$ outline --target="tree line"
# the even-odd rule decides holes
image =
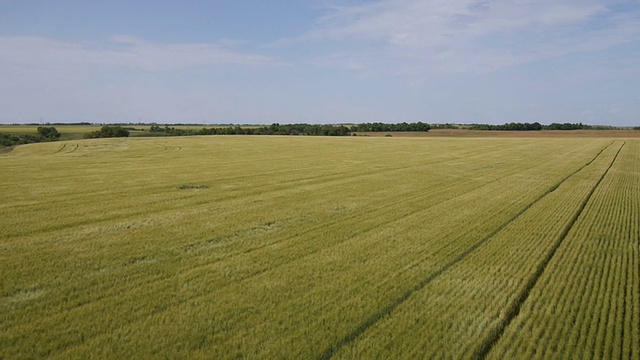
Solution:
[[[236,126],[204,128],[197,130],[191,130],[166,126],[162,127],[156,124],[152,125],[148,132],[157,136],[164,135],[173,136],[196,135],[297,135],[320,136],[348,136],[355,132],[426,132],[430,130],[430,125],[422,122],[408,123],[385,123],[375,122],[373,123],[365,123],[353,125],[349,127],[342,125],[297,124],[284,124],[274,123],[268,126]]]
[[[545,130],[575,130],[588,129],[592,129],[592,126],[583,124],[581,123],[553,123],[544,127]]]
[[[0,134],[0,146],[8,147],[18,145],[33,143],[54,141],[59,140],[61,135],[55,127],[38,127],[36,134]]]
[[[375,122],[371,123],[363,123],[354,125],[350,127],[351,132],[427,132],[432,128],[429,124],[421,122],[415,122],[409,123],[405,122],[399,123],[388,123]]]
[[[84,137],[88,139],[91,138],[100,138],[123,137],[128,137],[130,134],[129,130],[120,126],[102,126],[100,130],[95,131],[91,132],[85,134]]]
[[[530,123],[518,123],[512,122],[510,123],[506,123],[502,125],[478,124],[474,124],[470,126],[470,130],[487,130],[510,131],[535,131],[542,130],[543,126],[538,122]]]
[[[472,124],[468,129],[475,130],[487,130],[510,131],[528,131],[551,130],[571,130],[594,129],[592,126],[580,123],[552,123],[548,125],[543,125],[537,122],[531,123],[520,123],[512,122],[510,123],[506,123],[502,125],[478,124]]]
[[[244,127],[238,126],[203,128],[198,130],[185,129],[166,126],[162,127],[154,124],[150,128],[148,132],[156,136],[163,136],[208,135],[299,135],[322,136],[345,136],[350,135],[349,128],[344,126],[305,124],[284,124],[274,123],[269,126],[253,127]]]

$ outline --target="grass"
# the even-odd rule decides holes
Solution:
[[[344,138],[211,136],[170,138],[100,139],[24,145],[0,157],[0,279],[0,358],[152,357],[231,358],[355,358],[472,357],[482,348],[488,357],[554,357],[553,349],[573,344],[598,357],[638,358],[638,243],[637,230],[639,141],[601,138]],[[560,310],[583,300],[584,310]],[[608,253],[586,263],[582,256]],[[549,323],[559,335],[550,337],[545,332]],[[583,292],[562,292],[567,283]]]

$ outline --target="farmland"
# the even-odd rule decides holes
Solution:
[[[53,126],[62,134],[61,140],[66,140],[83,139],[84,134],[101,129],[99,125],[57,125]],[[39,125],[2,125],[0,128],[0,133],[13,135],[30,134],[35,134]],[[43,126],[52,126],[50,125],[40,125]]]
[[[174,358],[640,358],[640,139],[624,138],[539,137],[531,138],[267,137],[211,136],[201,137],[73,140],[20,146],[0,156],[0,358],[170,357]]]

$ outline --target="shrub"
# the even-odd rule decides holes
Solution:
[[[95,131],[85,134],[84,138],[101,138],[122,137],[129,137],[129,131],[121,126],[103,126],[99,131]]]

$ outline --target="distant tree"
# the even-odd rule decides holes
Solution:
[[[57,130],[56,128],[51,126],[52,127],[38,127],[37,130],[38,134],[39,134],[43,137],[50,140],[57,140],[59,139],[61,135]]]
[[[84,138],[101,138],[122,137],[129,137],[129,130],[125,129],[120,126],[104,126],[98,131],[96,131],[85,134]]]
[[[506,123],[502,125],[478,124],[474,124],[470,126],[470,130],[487,130],[510,131],[535,131],[542,130],[542,126],[539,122],[529,123],[520,123],[512,122],[510,123]]]
[[[592,127],[591,126],[580,123],[552,123],[552,124],[545,126],[545,130],[572,130],[587,129],[591,129]]]
[[[16,135],[10,134],[0,134],[0,146],[6,147],[11,146],[41,142],[52,141],[56,139],[49,139],[44,137],[40,135],[20,134]]]
[[[191,132],[191,134],[200,135],[298,135],[321,136],[346,136],[350,135],[351,130],[343,125],[295,124],[284,124],[274,123],[268,126],[256,127],[244,127],[236,125],[214,128],[204,128]],[[153,136],[160,136],[164,135],[173,136],[181,136],[188,135],[186,131],[166,126],[163,128],[153,123],[147,132]],[[420,129],[428,129],[428,124],[418,123],[415,126]]]
[[[61,134],[53,127],[37,127],[37,134],[0,134],[0,146],[5,147],[33,143],[54,141],[59,140]]]
[[[152,126],[151,124],[149,131],[152,132],[162,132],[163,130],[159,125],[155,124],[153,124]]]
[[[378,122],[372,123],[362,123],[351,126],[349,130],[352,132],[427,132],[431,129],[431,125],[421,122],[411,123],[401,122],[403,123],[390,124]]]

